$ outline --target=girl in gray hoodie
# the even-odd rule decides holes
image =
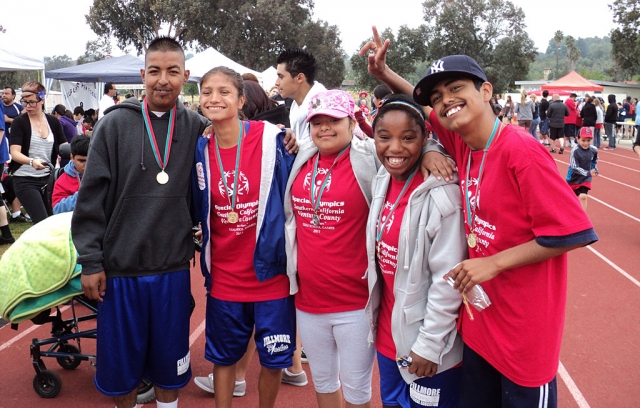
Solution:
[[[375,341],[378,357],[381,395],[384,406],[417,407],[421,406],[456,407],[458,399],[462,353],[462,343],[456,329],[456,320],[462,297],[444,279],[444,275],[453,267],[467,257],[460,196],[456,178],[450,182],[437,180],[432,174],[426,181],[419,175],[418,167],[427,138],[422,110],[412,99],[398,94],[385,100],[373,124],[377,155],[383,165],[374,181],[373,194],[367,227],[367,247],[369,254],[368,283],[370,296],[365,310],[371,322],[370,341]]]

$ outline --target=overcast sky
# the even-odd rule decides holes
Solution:
[[[28,56],[39,57],[65,54],[74,59],[84,53],[86,41],[97,38],[87,25],[84,15],[88,13],[92,0],[69,0],[65,1],[31,0],[27,4],[20,1],[3,0],[0,15],[0,24],[6,28],[6,34],[0,34],[0,48],[8,49]],[[402,23],[414,28],[423,22],[422,0],[372,0],[368,1],[348,0],[315,0],[314,16],[339,27],[344,49],[349,56],[354,53],[362,40],[371,34],[371,25],[377,25],[381,31],[386,27],[392,27],[396,33]],[[511,0],[524,10],[528,32],[540,52],[544,52],[555,31],[559,29],[566,35],[576,37],[606,36],[613,28],[612,15],[607,5],[614,0]],[[123,51],[114,49],[113,55],[123,55]]]

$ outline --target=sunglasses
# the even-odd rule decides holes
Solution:
[[[21,99],[20,102],[20,104],[27,106],[31,106],[33,107],[37,106],[37,104],[41,101],[27,101],[23,99]]]

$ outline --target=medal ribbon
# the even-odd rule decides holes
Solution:
[[[378,218],[377,227],[376,242],[380,244],[384,230],[384,228],[391,217],[391,216],[396,209],[399,203],[405,194],[413,178],[417,172],[419,166],[416,167],[405,182],[405,183],[398,197],[389,212],[384,222],[382,222],[382,218],[384,211],[384,205],[379,214]]]
[[[238,119],[239,129],[236,158],[234,173],[234,181],[231,199],[229,201],[229,188],[227,184],[219,148],[217,137],[214,134],[216,155],[220,173],[221,173],[223,183],[227,193],[227,198],[231,207],[231,211],[235,211],[237,197],[239,170],[241,160],[242,148],[242,143],[244,136],[244,125],[242,121]]]
[[[148,136],[153,149],[153,151],[157,164],[163,172],[168,164],[172,142],[176,117],[176,106],[174,105],[170,111],[169,124],[167,132],[167,138],[165,144],[164,160],[162,160],[153,128],[150,122],[150,118],[148,106],[145,102],[146,99],[142,101],[142,109],[144,121]]]
[[[476,212],[479,205],[480,186],[482,178],[485,160],[487,154],[498,129],[500,122],[497,117],[490,137],[487,142],[482,158],[478,175],[476,191]],[[465,202],[467,209],[467,224],[470,229],[470,233],[473,233],[473,218],[475,214],[475,210],[472,215],[469,194],[470,162],[471,164],[471,151],[469,152],[465,180]]]
[[[314,213],[317,214],[321,200],[322,195],[325,189],[333,169],[337,162],[340,157],[350,148],[350,144],[349,144],[339,152],[338,156],[335,158],[333,163],[329,169],[321,186],[318,191],[318,195],[319,196],[315,197],[315,189],[317,173],[319,159],[320,153],[317,154],[315,160],[313,169],[313,173],[311,181],[310,195],[311,203]]]

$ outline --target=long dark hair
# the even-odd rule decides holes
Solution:
[[[242,109],[242,111],[247,119],[253,119],[256,115],[274,108],[278,106],[277,102],[269,98],[265,92],[258,83],[250,80],[244,80],[244,92],[246,99]]]

